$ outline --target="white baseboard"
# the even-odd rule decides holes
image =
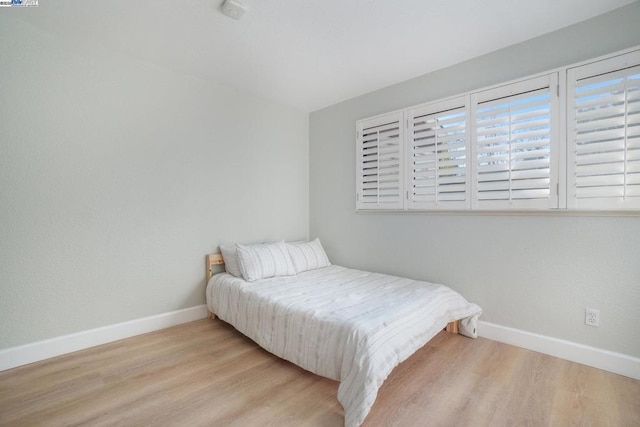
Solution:
[[[7,349],[0,350],[0,371],[16,367],[103,344],[204,318],[208,315],[205,304],[185,309],[120,323],[41,341]],[[640,358],[634,357],[547,336],[536,334],[479,320],[478,331],[480,336],[497,341],[535,351],[640,380]]]
[[[102,327],[32,343],[16,347],[0,350],[0,371],[16,367],[95,346],[146,333],[207,317],[207,309],[205,305],[193,307]]]
[[[636,379],[640,379],[640,358],[601,349],[547,336],[537,334],[482,321],[478,321],[478,331],[480,336],[493,340],[539,352],[625,376]]]

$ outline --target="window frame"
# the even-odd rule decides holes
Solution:
[[[558,73],[549,73],[549,74],[512,83],[477,92],[471,93],[471,104],[473,127],[471,149],[471,158],[473,162],[472,191],[471,197],[473,210],[540,210],[558,209],[559,167],[557,156],[559,149],[559,125],[561,120],[559,109],[559,86]],[[549,176],[549,198],[532,198],[501,200],[481,200],[478,196],[479,187],[478,150],[477,115],[479,106],[484,103],[502,99],[507,99],[524,94],[548,88],[549,96]],[[516,180],[510,178],[508,182],[511,190],[511,183]],[[510,175],[514,170],[513,166],[508,168]]]
[[[633,51],[578,65],[567,68],[567,115],[566,119],[567,133],[566,139],[567,147],[567,176],[566,180],[567,192],[567,210],[619,211],[634,210],[640,210],[640,196],[623,197],[607,196],[586,198],[578,197],[575,188],[577,184],[576,176],[578,172],[577,157],[577,150],[576,107],[575,89],[579,81],[611,75],[611,79],[616,75],[625,75],[624,70],[635,69],[640,73],[640,50]],[[626,189],[626,178],[627,174],[626,167],[628,150],[627,143],[628,134],[626,120],[629,112],[625,110],[625,122],[624,131],[625,147],[623,152],[625,167],[623,175],[625,181],[623,185]],[[595,187],[606,187],[603,182]],[[627,94],[625,90],[625,99]]]
[[[432,101],[384,114],[356,121],[356,131],[360,131],[361,123],[393,114],[402,115],[404,136],[402,143],[401,161],[404,172],[402,186],[403,195],[395,207],[385,206],[374,207],[362,204],[359,200],[359,186],[356,191],[356,212],[363,212],[383,210],[387,211],[471,213],[475,212],[500,214],[519,213],[531,214],[542,213],[598,214],[609,215],[621,214],[640,215],[640,196],[637,204],[595,204],[591,206],[576,206],[571,199],[570,176],[572,172],[571,157],[572,144],[570,127],[571,103],[569,98],[574,70],[588,65],[595,69],[599,67],[605,71],[610,68],[606,61],[614,60],[628,63],[632,66],[640,66],[640,45],[628,49],[544,72],[445,98]],[[550,131],[551,136],[550,155],[549,204],[534,202],[501,203],[491,200],[495,203],[478,203],[477,194],[477,170],[476,163],[477,137],[475,129],[477,105],[483,94],[495,91],[515,92],[529,81],[533,81],[548,78],[552,107]],[[412,164],[411,149],[413,142],[411,135],[410,119],[419,111],[436,111],[439,105],[450,105],[460,99],[464,99],[467,113],[467,152],[466,179],[467,195],[464,207],[460,204],[436,203],[417,203],[411,200],[409,192],[412,188]],[[357,186],[360,178],[357,165],[356,176]],[[360,160],[357,153],[357,164]]]
[[[461,209],[465,210],[470,208],[471,180],[469,166],[470,140],[469,125],[470,119],[469,96],[461,96],[418,106],[408,110],[406,114],[407,130],[405,134],[406,141],[405,145],[406,195],[406,210],[454,210]],[[465,169],[465,189],[463,201],[455,200],[439,200],[439,194],[445,192],[441,190],[438,172],[438,152],[435,153],[436,161],[436,167],[434,181],[434,201],[419,201],[414,199],[414,178],[415,136],[415,127],[413,127],[415,119],[427,116],[437,116],[441,114],[460,109],[464,109],[465,115],[464,119],[465,123],[464,136],[466,164]],[[440,145],[436,134],[434,143],[436,150]]]
[[[393,112],[358,121],[357,126],[356,161],[357,165],[356,170],[356,210],[402,210],[404,207],[404,187],[405,183],[404,174],[404,151],[405,137],[404,139],[405,120],[403,112]],[[370,201],[366,199],[365,188],[365,179],[362,172],[364,168],[365,158],[363,143],[366,130],[384,127],[397,122],[398,124],[398,170],[398,202],[385,202],[381,203],[379,194],[380,186],[380,172],[378,167],[376,172],[378,195],[376,202]],[[380,153],[377,150],[377,158],[379,162]]]

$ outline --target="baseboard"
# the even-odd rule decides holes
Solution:
[[[208,317],[206,305],[193,307],[80,332],[7,349],[0,350],[0,371],[5,370],[80,350],[196,320]],[[551,337],[532,333],[479,320],[478,330],[479,336],[579,363],[640,380],[640,359],[630,356]]]
[[[6,349],[0,351],[0,371],[16,367],[84,349],[146,333],[207,317],[207,309],[205,305],[193,307],[143,318],[111,325],[23,345]]]
[[[479,321],[478,328],[479,336],[493,340],[539,352],[625,376],[640,380],[640,358],[630,356],[547,336],[536,334],[483,321]]]

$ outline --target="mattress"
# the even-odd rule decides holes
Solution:
[[[468,301],[458,293],[446,286],[399,277],[351,269],[333,265],[293,276],[277,277],[248,282],[226,273],[214,275],[207,285],[206,296],[209,310],[270,352],[316,374],[339,381],[338,398],[345,411],[345,426],[350,427],[361,425],[375,401],[379,387],[394,368],[430,340],[450,322],[462,319],[460,333],[472,337],[476,337],[476,322],[482,312],[480,307]]]

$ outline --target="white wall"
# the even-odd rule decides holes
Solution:
[[[218,243],[306,238],[308,229],[308,114],[277,105],[235,91],[157,67],[86,42],[60,39],[21,22],[15,9],[0,15],[0,349],[202,304],[204,300],[204,255],[217,250]]]
[[[355,212],[355,120],[460,93],[573,63],[640,44],[640,2],[563,30],[314,112],[310,118],[310,237],[319,236],[334,263],[448,284],[484,308],[484,321],[640,357],[640,217],[518,216],[471,214],[452,215],[387,213],[363,214]],[[601,327],[595,328],[583,325],[586,306],[601,309]]]

